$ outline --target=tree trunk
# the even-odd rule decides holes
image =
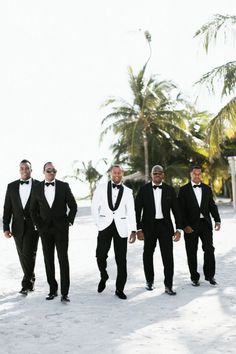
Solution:
[[[149,161],[148,146],[148,142],[146,132],[143,132],[143,137],[144,153],[145,170],[145,182],[147,183],[149,180]]]

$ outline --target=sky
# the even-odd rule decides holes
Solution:
[[[185,94],[194,99],[196,92],[192,85],[204,74],[212,68],[234,59],[233,47],[219,46],[206,55],[197,38],[193,38],[195,32],[216,13],[225,14],[236,14],[235,0],[207,0],[191,1],[187,0],[171,1],[148,0],[144,1],[123,0],[117,1],[106,0],[79,2],[81,1],[54,1],[14,0],[0,3],[1,56],[0,61],[0,89],[1,97],[0,112],[1,122],[0,155],[2,170],[0,176],[1,187],[0,205],[8,182],[18,178],[18,164],[24,157],[32,162],[35,177],[43,180],[42,167],[46,161],[53,161],[58,170],[58,179],[71,173],[73,160],[86,161],[93,160],[94,164],[101,158],[111,159],[109,146],[113,139],[112,135],[108,136],[103,143],[99,145],[99,138],[104,111],[100,108],[105,99],[110,96],[117,96],[130,99],[127,69],[131,65],[136,73],[141,68],[147,59],[149,52],[143,31],[148,30],[152,36],[152,57],[146,74],[159,74],[160,78],[173,80]],[[206,93],[198,100],[199,108],[216,112],[222,103],[218,98],[211,97]]]

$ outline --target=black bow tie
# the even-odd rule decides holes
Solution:
[[[122,185],[120,184],[118,185],[114,183],[113,182],[112,187],[115,188],[120,189]]]
[[[199,185],[193,185],[193,188],[197,188],[197,187],[201,188],[202,187],[201,184],[197,184]]]
[[[54,186],[55,183],[54,182],[48,183],[50,182],[45,182],[45,184],[47,187],[51,185],[52,186]]]
[[[21,185],[25,184],[29,184],[29,180],[27,181],[25,181],[21,180],[20,183]]]
[[[162,185],[153,185],[153,189],[155,189],[156,191],[157,188],[162,189],[163,188]]]

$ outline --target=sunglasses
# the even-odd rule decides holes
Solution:
[[[58,171],[55,169],[46,169],[46,171],[45,169],[46,173],[54,173],[54,174]]]
[[[162,175],[164,173],[162,172],[154,172],[151,174],[156,175]]]

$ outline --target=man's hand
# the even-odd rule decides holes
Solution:
[[[193,232],[194,231],[191,226],[187,226],[184,228],[184,232],[187,234],[189,234]]]
[[[4,232],[4,236],[7,238],[11,238],[13,236],[11,232],[9,230]]]
[[[137,231],[137,236],[138,240],[139,240],[143,241],[144,239],[144,234],[142,230],[138,230],[140,231]]]
[[[175,242],[179,241],[181,237],[181,233],[178,231],[177,231],[174,233],[173,240]]]
[[[219,223],[215,223],[215,228],[214,226],[215,230],[215,231],[219,231],[221,226],[221,224]]]
[[[129,243],[134,243],[136,240],[136,233],[134,230],[130,235],[129,239]]]

